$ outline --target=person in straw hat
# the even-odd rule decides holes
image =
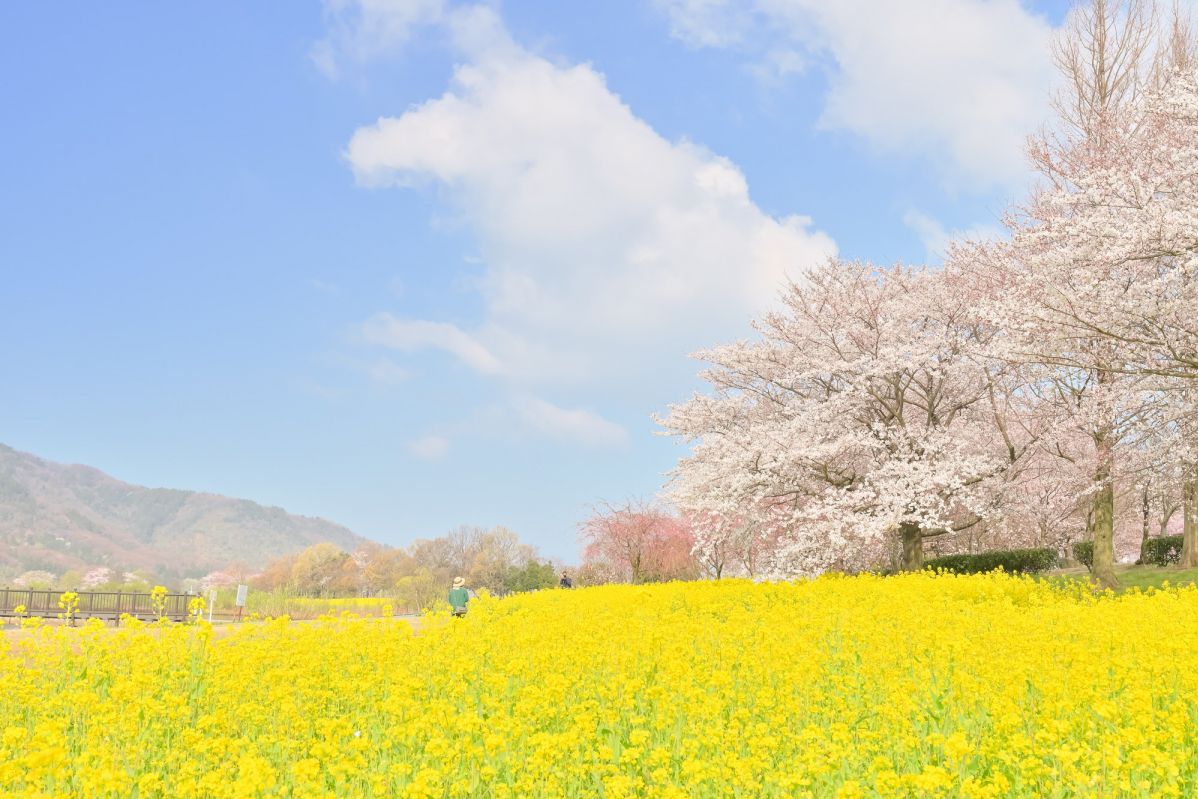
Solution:
[[[448,595],[448,601],[452,608],[453,615],[459,617],[465,615],[467,603],[469,602],[469,593],[465,586],[465,581],[460,575],[453,579],[452,587]]]

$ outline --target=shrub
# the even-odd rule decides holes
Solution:
[[[519,593],[554,587],[558,586],[558,580],[556,571],[551,563],[547,561],[543,563],[535,560],[531,560],[523,566],[509,566],[504,576],[502,589],[504,593]]]
[[[962,574],[982,573],[992,571],[1000,568],[1009,573],[1035,573],[1042,572],[1054,567],[1057,561],[1057,554],[1054,550],[1046,548],[998,550],[974,554],[962,554],[945,556],[925,561],[924,569],[941,570]]]
[[[1164,566],[1178,563],[1183,543],[1183,535],[1148,538],[1144,548],[1144,563]]]
[[[1159,565],[1164,566],[1174,564],[1179,561],[1182,544],[1182,535],[1149,538],[1144,547],[1144,556],[1141,562],[1145,564]],[[1092,568],[1093,560],[1093,541],[1083,541],[1074,543],[1072,549],[1073,557],[1088,568]]]

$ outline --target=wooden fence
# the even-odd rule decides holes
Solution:
[[[119,625],[120,617],[125,614],[144,620],[158,619],[160,615],[174,621],[185,621],[188,617],[188,604],[197,596],[192,594],[167,594],[164,598],[164,607],[161,613],[155,608],[151,593],[109,592],[76,592],[78,605],[74,615],[77,619],[96,618],[110,620]],[[9,617],[17,615],[16,608],[23,607],[23,615],[36,617],[51,618],[59,617],[65,612],[59,603],[64,591],[0,588],[0,617]]]

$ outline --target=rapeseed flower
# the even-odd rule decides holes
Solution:
[[[1198,629],[1187,622],[1198,613],[1198,588],[1114,595],[1013,577],[916,574],[890,578],[866,576],[771,584],[730,581],[547,591],[501,599],[480,597],[464,620],[434,612],[414,631],[405,620],[338,614],[307,623],[278,619],[216,630],[206,623],[32,628],[0,648],[0,796],[171,799],[558,797],[808,797],[985,799],[1198,796]]]

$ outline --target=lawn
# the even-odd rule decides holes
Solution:
[[[1143,589],[1163,587],[1166,582],[1174,586],[1198,584],[1198,569],[1180,570],[1174,567],[1164,566],[1116,565],[1115,570],[1120,583],[1120,592],[1135,588]],[[1049,577],[1064,577],[1077,580],[1089,580],[1089,572],[1085,567],[1080,566],[1049,572]]]

